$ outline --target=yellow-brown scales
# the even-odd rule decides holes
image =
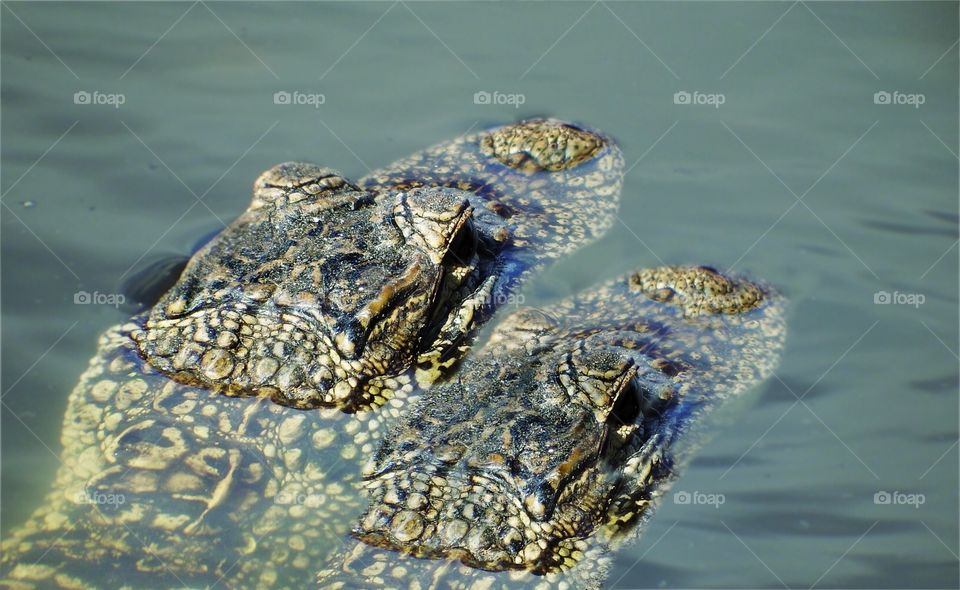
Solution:
[[[618,148],[606,136],[557,121],[542,120],[501,127],[446,142],[391,165],[354,185],[333,171],[309,164],[284,164],[267,171],[255,182],[253,203],[237,221],[195,255],[176,284],[146,316],[108,330],[69,399],[62,435],[63,465],[43,503],[24,525],[6,532],[0,563],[1,586],[40,588],[221,586],[231,588],[304,587],[362,509],[357,486],[361,462],[372,454],[385,427],[399,418],[407,402],[468,350],[471,335],[530,271],[597,238],[610,225],[620,191],[623,160]],[[513,146],[548,164],[540,171],[501,153],[484,153],[482,145],[517,128],[528,139]],[[594,138],[588,154],[574,143],[551,149],[535,139],[560,134]],[[393,185],[398,176],[421,179],[418,190]],[[333,406],[307,413],[267,399],[298,407]],[[587,220],[562,227],[558,221],[571,216]]]
[[[413,405],[377,450],[363,474],[370,504],[351,531],[355,539],[320,574],[320,587],[363,587],[524,588],[592,588],[602,584],[612,550],[639,535],[640,526],[692,453],[705,415],[720,402],[761,382],[775,369],[785,338],[784,299],[769,287],[705,267],[659,267],[639,271],[540,310],[515,311],[498,325],[484,349],[465,362],[455,381],[434,387]]]

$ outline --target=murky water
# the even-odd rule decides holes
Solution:
[[[276,162],[299,159],[324,163],[352,176],[477,126],[543,114],[586,122],[616,135],[630,163],[619,223],[605,239],[562,262],[527,288],[527,303],[542,303],[639,266],[686,261],[747,270],[780,286],[791,297],[790,337],[778,378],[723,413],[714,438],[701,452],[665,502],[638,543],[619,554],[610,587],[736,587],[945,588],[958,586],[958,364],[957,3],[527,3],[516,6],[483,3],[73,4],[5,2],[2,13],[3,313],[2,513],[5,532],[27,517],[57,470],[58,434],[68,392],[93,352],[98,333],[125,315],[107,300],[130,273],[163,256],[189,253],[195,243],[245,208],[254,176]],[[76,304],[79,291],[97,294],[105,304]]]

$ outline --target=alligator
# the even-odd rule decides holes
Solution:
[[[463,136],[420,152],[370,174],[355,185],[336,171],[310,164],[285,162],[258,177],[249,209],[191,258],[178,281],[148,313],[143,328],[131,331],[141,353],[154,368],[186,385],[209,388],[234,396],[265,397],[296,408],[337,407],[352,413],[381,405],[393,395],[446,377],[469,348],[477,329],[510,297],[523,277],[552,260],[596,240],[611,226],[617,207],[623,173],[623,157],[617,145],[602,133],[552,119],[535,119]]]
[[[101,338],[100,349],[72,395],[64,426],[64,466],[45,505],[4,546],[7,586],[15,588],[171,587],[302,588],[316,572],[322,588],[595,588],[603,582],[612,551],[635,537],[702,437],[704,416],[714,407],[765,379],[776,366],[785,336],[784,299],[768,286],[703,267],[661,267],[637,272],[544,309],[520,308],[496,326],[484,347],[467,357],[454,379],[369,412],[346,414],[333,407],[306,413],[261,399],[238,399],[171,381],[144,362],[129,334],[136,324],[117,327]]]
[[[558,120],[541,119],[493,128],[437,145],[352,183],[338,172],[310,164],[288,163],[271,168],[256,180],[251,205],[239,218],[193,256],[175,285],[147,312],[104,332],[94,357],[70,395],[62,432],[62,465],[50,492],[24,525],[9,532],[2,545],[0,585],[24,587],[304,587],[362,508],[356,488],[362,459],[371,455],[382,432],[434,381],[450,375],[469,348],[474,335],[531,272],[601,236],[612,224],[622,181],[623,155],[604,134]]]
[[[776,367],[785,338],[784,299],[770,287],[706,267],[662,267],[642,270],[542,310],[522,309],[505,318],[495,329],[487,346],[466,361],[455,379],[428,390],[382,441],[364,469],[363,486],[368,503],[343,548],[318,575],[320,588],[597,588],[608,572],[613,550],[636,538],[643,524],[704,437],[703,419],[715,406],[766,379]]]

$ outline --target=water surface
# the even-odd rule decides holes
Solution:
[[[58,435],[68,393],[90,357],[100,332],[126,315],[110,305],[74,304],[78,291],[111,295],[130,273],[166,256],[181,255],[244,209],[257,174],[279,161],[301,159],[329,165],[353,177],[422,147],[475,128],[537,114],[579,120],[614,134],[630,162],[619,222],[605,239],[557,265],[525,289],[527,303],[540,304],[643,265],[696,262],[751,272],[776,284],[791,298],[789,341],[777,377],[720,415],[712,438],[674,490],[723,497],[723,504],[682,504],[669,496],[638,543],[620,553],[609,585],[619,588],[688,587],[956,588],[958,584],[958,364],[957,3],[756,3],[556,2],[510,5],[479,3],[5,3],[2,13],[2,380],[2,529],[24,521],[58,468]],[[906,504],[881,502],[892,493],[922,494],[923,503]],[[286,92],[296,104],[274,104],[277,92]]]

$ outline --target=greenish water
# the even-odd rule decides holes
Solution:
[[[479,3],[9,3],[0,8],[2,43],[2,505],[3,531],[19,524],[36,505],[57,470],[58,435],[68,393],[93,352],[98,334],[125,316],[110,305],[76,305],[75,292],[115,293],[127,274],[162,256],[188,253],[195,242],[244,210],[255,175],[276,162],[298,159],[324,163],[352,176],[469,129],[536,114],[582,121],[614,134],[630,162],[619,222],[606,238],[551,269],[526,289],[527,303],[539,304],[643,265],[695,262],[749,271],[778,285],[791,298],[790,337],[778,377],[728,410],[674,490],[722,497],[723,504],[682,504],[668,497],[638,543],[619,553],[610,585],[617,588],[690,587],[956,588],[958,584],[958,322],[957,3],[526,3],[515,5]],[[888,505],[874,500],[881,493],[922,494],[923,504],[896,494]],[[274,104],[276,92],[287,92],[307,104]],[[885,291],[896,303],[876,304]]]

